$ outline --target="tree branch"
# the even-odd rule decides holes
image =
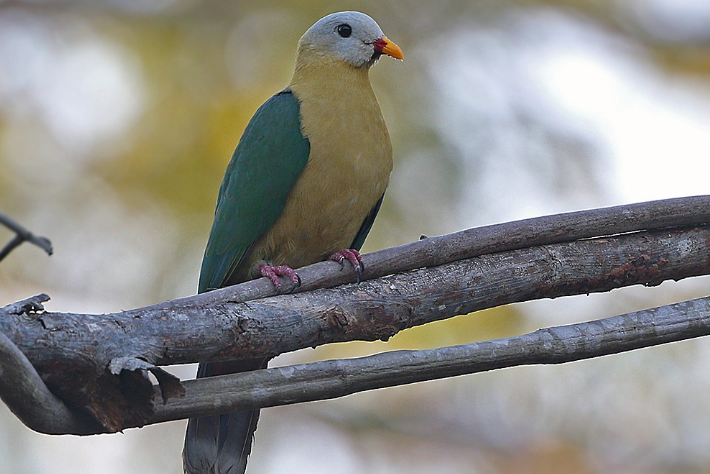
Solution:
[[[705,196],[580,212],[497,225],[434,238],[366,256],[367,277],[417,265],[428,267],[382,277],[360,284],[246,301],[260,292],[259,281],[139,309],[106,315],[94,315],[42,312],[41,306],[22,304],[0,309],[0,329],[30,361],[52,392],[81,417],[90,415],[110,432],[155,421],[154,389],[145,375],[148,370],[158,377],[163,399],[176,404],[187,387],[156,366],[251,357],[271,357],[281,353],[333,342],[386,339],[406,328],[507,303],[603,291],[636,284],[655,285],[668,280],[710,273],[710,227],[694,225],[710,223],[710,197]],[[338,264],[317,264],[300,270],[306,288],[310,287],[306,275],[322,272],[349,280],[351,272],[340,272]],[[571,242],[559,242],[566,237],[584,239]],[[529,233],[532,246],[526,248],[525,239]],[[638,232],[651,226],[659,230]],[[480,255],[486,249],[495,253]],[[213,406],[211,414],[221,411]],[[462,255],[479,255],[463,259]]]
[[[2,213],[0,213],[0,223],[12,231],[16,234],[0,251],[0,262],[13,250],[24,242],[27,241],[43,249],[47,254],[51,256],[53,252],[52,245],[49,239],[39,236],[34,235],[18,223]]]
[[[710,297],[698,299],[589,322],[547,328],[519,336],[428,350],[393,351],[355,359],[331,360],[262,370],[184,382],[185,396],[156,405],[155,415],[148,424],[231,411],[292,404],[340,397],[364,391],[493,370],[522,365],[558,364],[624,352],[636,349],[710,335]]]
[[[98,422],[87,416],[81,416],[76,412],[69,409],[63,402],[50,392],[34,368],[22,353],[4,334],[0,333],[0,358],[2,364],[0,368],[0,396],[6,404],[25,425],[36,431],[47,434],[57,434],[70,433],[82,435],[100,433],[105,431]]]
[[[703,195],[654,201],[545,216],[469,229],[447,235],[431,237],[400,246],[363,255],[364,271],[361,280],[367,280],[424,267],[431,267],[482,255],[530,247],[633,232],[710,224],[710,196]],[[246,283],[189,297],[193,303],[207,305],[222,301],[246,301],[273,296],[273,286],[267,278],[261,278]],[[338,263],[325,261],[299,269],[303,284],[296,289],[296,293],[322,288],[330,288],[356,281],[353,272],[341,271]],[[156,309],[174,305],[178,300],[153,305]]]
[[[262,370],[183,382],[186,394],[155,405],[155,414],[144,424],[151,424],[232,411],[285,405],[336,398],[364,391],[524,365],[557,364],[586,359],[710,335],[710,297],[698,299],[589,322],[541,329],[525,335],[428,350],[393,351],[355,359],[331,360]],[[25,414],[33,419],[44,418],[41,423],[51,422],[54,431],[38,430],[47,433],[99,434],[107,431],[95,426],[93,432],[86,423],[80,425],[82,432],[75,431],[71,423],[62,424],[64,418],[72,415],[61,408],[57,417],[51,410]],[[160,388],[155,386],[155,400],[161,397]],[[28,426],[37,429],[19,414]]]

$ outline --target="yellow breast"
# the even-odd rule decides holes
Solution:
[[[392,151],[390,139],[380,109],[369,81],[367,69],[347,67],[340,63],[332,65],[324,64],[305,73],[297,68],[290,88],[300,103],[303,134],[309,139],[311,149],[308,163],[292,191],[282,215],[275,224],[255,245],[248,258],[252,265],[263,259],[274,265],[288,265],[294,268],[324,260],[334,252],[350,247],[362,223],[385,191],[392,168]]]

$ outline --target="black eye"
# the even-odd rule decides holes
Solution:
[[[352,33],[352,29],[350,25],[346,24],[341,24],[337,26],[336,30],[339,35],[344,38],[346,38],[350,37]]]

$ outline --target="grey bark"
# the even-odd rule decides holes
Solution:
[[[58,396],[69,412],[62,415],[75,421],[33,420],[27,424],[43,432],[83,434],[116,430],[179,417],[211,414],[245,408],[308,400],[375,388],[380,381],[351,381],[355,372],[369,373],[365,366],[343,373],[346,362],[331,362],[331,384],[342,382],[345,388],[313,383],[314,394],[306,390],[303,400],[272,386],[285,374],[306,373],[296,369],[273,369],[238,375],[241,395],[230,389],[227,402],[214,393],[221,378],[182,383],[156,366],[270,356],[303,348],[341,341],[386,339],[404,329],[433,321],[513,302],[603,291],[636,284],[650,285],[710,273],[710,226],[710,197],[704,196],[553,216],[471,230],[430,239],[365,256],[365,278],[379,277],[358,285],[350,284],[330,289],[312,289],[313,281],[326,287],[354,277],[332,261],[300,270],[307,292],[254,299],[274,290],[264,281],[255,281],[222,290],[124,312],[100,315],[43,312],[41,298],[0,309],[0,331],[19,352],[9,351],[28,360],[54,395]],[[576,330],[589,332],[584,339],[558,329],[559,343],[582,354],[597,354],[592,350],[610,337],[595,324]],[[546,352],[553,362],[560,346],[542,344],[535,349],[534,337],[519,339],[519,359],[501,358],[500,363],[539,363]],[[623,350],[666,342],[652,322],[638,346],[631,326],[619,334],[632,345],[619,345]],[[426,360],[425,353],[392,354],[366,360],[364,364],[401,364],[403,374],[411,361]],[[22,385],[5,384],[0,390],[8,405],[21,399]],[[421,371],[429,379],[456,374],[445,365]],[[443,347],[428,355],[445,362],[453,349]],[[687,323],[688,313],[675,308],[675,325]],[[705,335],[706,322],[698,320],[704,331],[673,336],[681,338]],[[160,387],[154,388],[145,375],[150,370],[158,379]],[[477,345],[495,349],[488,357],[502,354],[495,345]],[[1,356],[0,367],[13,363],[10,357]],[[404,374],[401,384],[417,381]],[[28,411],[13,407],[18,416]],[[399,380],[390,374],[384,381]],[[331,276],[336,283],[322,283]]]
[[[184,382],[186,396],[169,399],[165,404],[157,404],[154,417],[148,423],[154,423],[213,413],[217,411],[227,411],[292,404],[340,397],[364,391],[523,365],[558,364],[623,352],[656,345],[710,335],[710,297],[708,297],[594,321],[542,329],[525,335],[428,350],[393,351],[361,358],[323,361],[200,380]]]

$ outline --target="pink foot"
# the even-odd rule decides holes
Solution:
[[[362,261],[362,258],[358,250],[353,249],[345,249],[335,253],[328,258],[331,260],[333,260],[339,263],[344,267],[344,262],[345,260],[349,261],[355,270],[357,275],[357,282],[360,283],[361,281],[362,273],[364,270],[364,265]]]
[[[293,292],[297,287],[301,285],[301,280],[299,275],[293,269],[286,265],[278,266],[272,266],[265,264],[263,264],[258,267],[260,275],[268,277],[273,284],[277,292],[280,290],[282,284],[279,277],[283,276],[288,277],[292,284],[289,292]]]

